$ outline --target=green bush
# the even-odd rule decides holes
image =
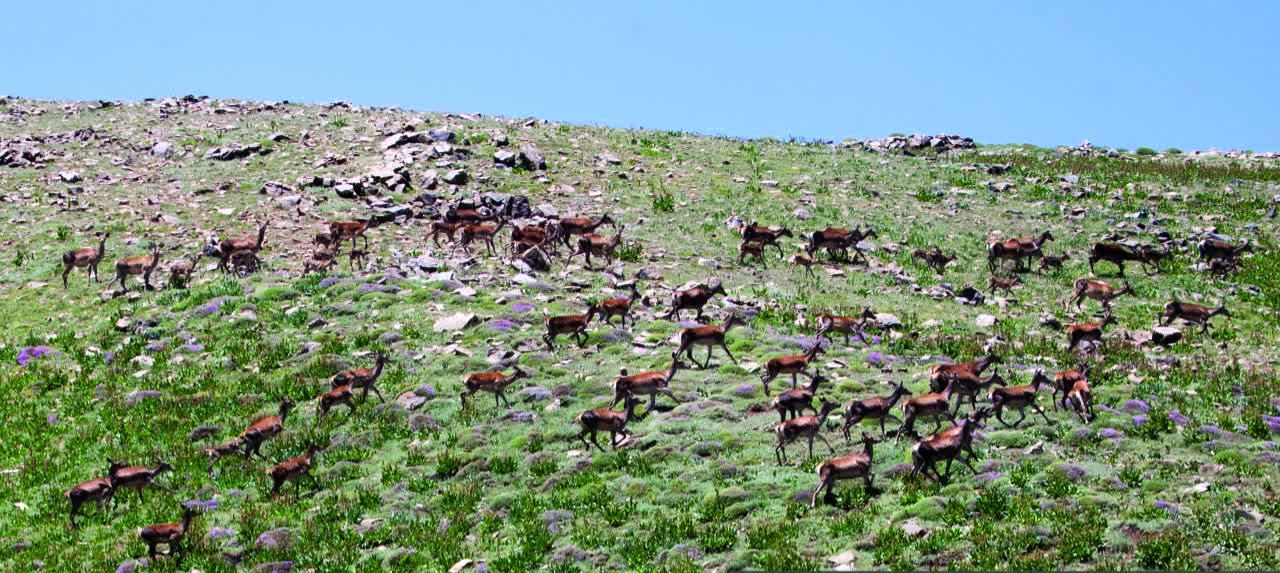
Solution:
[[[1157,152],[1155,149],[1148,147],[1138,147],[1135,152],[1137,155],[1148,156],[1153,156],[1157,154]]]

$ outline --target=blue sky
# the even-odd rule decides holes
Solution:
[[[983,2],[527,2],[274,2],[70,2],[42,0],[6,3],[0,23],[7,54],[0,72],[0,94],[59,99],[133,99],[194,93],[218,97],[323,102],[341,99],[363,104],[544,118],[568,122],[683,130],[722,135],[827,138],[880,136],[892,132],[961,133],[989,143],[1077,144],[1081,139],[1117,146],[1280,150],[1280,33],[1280,2]]]

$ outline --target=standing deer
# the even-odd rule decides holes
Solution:
[[[620,317],[621,326],[625,328],[627,320],[630,316],[631,310],[635,303],[640,297],[635,282],[628,282],[625,286],[619,285],[621,288],[625,288],[630,291],[631,296],[627,297],[616,297],[604,300],[598,306],[598,313],[607,326],[611,318],[615,316]],[[634,318],[632,318],[633,327],[635,322]]]
[[[1114,300],[1125,294],[1133,294],[1133,290],[1130,284],[1126,281],[1122,288],[1115,288],[1103,281],[1084,279],[1075,280],[1073,293],[1065,305],[1070,305],[1073,301],[1079,310],[1082,302],[1086,298],[1099,301],[1104,311],[1109,310]]]
[[[89,277],[96,282],[100,282],[98,271],[98,266],[105,254],[105,244],[110,235],[109,233],[99,233],[99,243],[97,248],[89,248],[67,251],[62,255],[63,269],[62,277],[65,290],[67,286],[67,277],[74,268],[86,268]]]
[[[1062,254],[1064,255],[1050,256],[1045,256],[1040,259],[1038,268],[1038,272],[1046,272],[1050,270],[1058,271],[1062,269],[1065,262],[1070,259],[1069,254]]]
[[[945,417],[954,423],[956,419],[951,411],[949,401],[953,391],[954,379],[949,381],[941,392],[930,393],[908,399],[902,406],[903,420],[895,438],[896,443],[904,433],[914,433],[914,424],[916,419],[930,417],[935,419],[935,432],[942,426],[939,417]]]
[[[330,380],[331,388],[336,388],[343,385],[349,385],[354,390],[362,390],[361,401],[367,400],[368,393],[372,391],[376,394],[381,402],[386,401],[377,388],[376,383],[382,374],[385,366],[389,359],[384,353],[380,351],[376,353],[374,369],[363,368],[348,370],[334,375]]]
[[[1125,263],[1130,260],[1140,263],[1145,273],[1151,275],[1158,270],[1157,261],[1165,255],[1153,247],[1143,245],[1132,247],[1117,243],[1096,243],[1091,248],[1088,261],[1091,273],[1096,273],[1095,266],[1098,261],[1106,261],[1115,264],[1119,270],[1119,276],[1125,276]]]
[[[577,250],[569,255],[568,259],[572,259],[574,256],[583,255],[585,259],[586,269],[592,269],[591,260],[592,255],[605,258],[605,269],[612,264],[615,251],[622,244],[622,237],[625,226],[618,226],[615,235],[609,238],[601,237],[590,233],[579,236],[577,243]]]
[[[867,327],[875,323],[876,315],[869,307],[865,307],[858,317],[827,314],[819,314],[816,318],[818,326],[817,337],[824,337],[830,332],[837,332],[844,335],[846,345],[850,344],[851,335],[857,335],[860,341],[869,347],[871,343],[865,339],[864,333]]]
[[[1051,380],[1042,370],[1037,370],[1033,376],[1033,384],[1037,383],[1042,384],[1049,383],[1053,391],[1051,395],[1055,408],[1067,409],[1067,395],[1076,382],[1087,378],[1089,368],[1087,364],[1082,364],[1075,369],[1057,372]],[[1058,399],[1061,392],[1061,400]]]
[[[945,267],[958,258],[954,255],[948,256],[937,246],[924,249],[915,249],[912,254],[914,258],[922,260],[928,267],[936,272],[940,276],[944,274]]]
[[[157,523],[141,528],[138,532],[138,538],[148,546],[148,558],[154,562],[158,554],[157,547],[162,544],[168,547],[167,555],[181,557],[179,553],[181,549],[180,544],[188,531],[195,512],[192,507],[185,507],[182,520],[178,523]]]
[[[178,260],[169,267],[170,275],[168,285],[177,288],[186,288],[198,264],[204,253],[200,252],[195,255],[189,260]]]
[[[468,374],[463,378],[464,392],[461,397],[461,401],[465,404],[468,398],[481,391],[493,393],[495,397],[495,407],[499,407],[499,400],[509,408],[510,404],[505,395],[505,389],[517,380],[530,377],[529,373],[516,366],[512,374],[505,375],[498,371]]]
[[[1118,322],[1111,313],[1107,312],[1101,321],[1097,322],[1075,324],[1069,325],[1066,329],[1066,333],[1069,343],[1068,352],[1073,351],[1081,342],[1089,342],[1100,346],[1104,343],[1103,338],[1103,330],[1106,326]]]
[[[1086,425],[1094,417],[1093,412],[1091,396],[1091,390],[1087,379],[1076,380],[1067,396],[1069,402],[1072,408]]]
[[[958,413],[966,398],[968,399],[973,410],[977,410],[976,398],[984,389],[996,386],[1003,386],[1007,384],[997,371],[984,380],[974,374],[966,372],[956,376],[952,381],[954,385],[953,390],[956,400],[954,413]]]
[[[238,251],[248,250],[256,254],[262,247],[265,241],[265,234],[270,220],[265,220],[259,225],[256,237],[247,237],[227,239],[220,242],[218,246],[219,262],[218,269],[225,272],[229,270],[228,263],[231,262],[232,254]]]
[[[710,363],[713,347],[719,346],[735,364],[737,362],[725,343],[725,338],[729,330],[736,326],[745,324],[736,312],[728,317],[722,325],[710,325],[682,329],[678,334],[678,346],[671,356],[676,359],[684,352],[693,363],[705,369]],[[707,357],[704,363],[699,364],[694,356],[693,351],[693,346],[705,346],[707,350]]]
[[[152,249],[152,253],[146,256],[130,257],[119,259],[116,263],[116,276],[109,282],[108,286],[118,281],[123,291],[128,291],[126,281],[129,276],[142,276],[145,290],[153,290],[150,279],[160,260],[160,247],[157,243]]]
[[[745,256],[751,256],[758,260],[763,269],[768,267],[764,255],[765,243],[757,241],[744,241],[739,244],[737,261],[739,265],[745,265]]]
[[[1035,259],[1043,255],[1042,248],[1047,241],[1054,240],[1052,233],[1047,229],[1037,237],[1019,237],[1001,241],[992,241],[988,243],[988,268],[990,272],[994,273],[1002,260],[1013,260],[1015,264],[1015,270],[1022,270],[1026,268],[1026,260]]]
[[[766,395],[770,394],[769,383],[781,374],[790,374],[792,379],[792,388],[796,388],[798,375],[806,375],[812,380],[815,376],[807,372],[808,365],[819,353],[823,352],[822,343],[823,339],[820,335],[815,340],[813,345],[803,354],[785,356],[771,359],[766,362],[765,367],[761,375],[761,379]]]
[[[892,410],[901,398],[909,396],[910,392],[899,382],[888,397],[873,397],[860,400],[851,401],[845,408],[842,430],[848,443],[850,439],[852,428],[865,420],[878,420],[881,431],[881,440],[886,436],[884,424],[886,418],[890,417]]]
[[[765,247],[772,245],[778,250],[780,258],[783,255],[783,251],[778,241],[783,237],[794,237],[793,233],[785,227],[773,228],[759,225],[754,221],[748,225],[741,227],[742,239],[744,243],[751,242],[759,243]]]
[[[119,469],[124,468],[123,464],[108,460],[108,470],[106,476],[85,481],[67,490],[65,494],[70,504],[70,522],[72,526],[76,526],[76,516],[81,506],[88,502],[95,502],[101,508],[112,501],[115,491],[111,478]]]
[[[831,412],[840,408],[839,403],[823,400],[817,415],[806,415],[784,421],[775,427],[777,442],[775,449],[775,455],[780,465],[787,463],[785,446],[801,438],[807,439],[808,445],[808,456],[813,457],[813,444],[815,439],[821,439],[828,447],[833,455],[835,450],[821,432]]]
[[[980,376],[993,364],[1004,362],[1001,358],[994,354],[988,354],[976,360],[950,364],[940,364],[930,367],[928,371],[931,392],[939,392],[953,379],[959,376],[968,374],[974,376]]]
[[[1234,263],[1245,252],[1250,252],[1253,250],[1251,244],[1246,240],[1241,245],[1236,245],[1224,240],[1211,238],[1206,238],[1197,244],[1197,251],[1200,259],[1210,261],[1217,260],[1228,261]]]
[[[459,243],[465,253],[470,254],[470,244],[475,241],[483,241],[486,247],[486,251],[489,256],[493,256],[496,251],[494,240],[501,228],[506,225],[507,219],[499,219],[496,225],[467,225],[461,228]]]
[[[369,245],[366,232],[374,225],[374,218],[370,217],[363,221],[341,222],[329,222],[329,233],[333,240],[339,244],[345,240],[350,240],[353,248],[355,248],[357,238],[362,239],[364,247],[367,250]]]
[[[571,247],[570,241],[573,236],[580,235],[592,234],[602,225],[607,224],[616,228],[616,224],[609,214],[605,214],[597,219],[593,220],[589,218],[561,218],[558,223],[556,229],[556,234],[563,242],[566,248]]]
[[[819,478],[819,482],[813,492],[811,500],[811,508],[816,508],[819,493],[825,488],[824,501],[830,503],[834,498],[833,490],[836,482],[843,480],[862,478],[864,482],[864,489],[869,495],[873,489],[873,463],[874,445],[882,440],[867,436],[864,432],[861,439],[864,449],[862,453],[847,456],[832,458],[822,462],[815,468]]]
[[[808,254],[812,255],[821,249],[825,249],[832,258],[836,259],[836,252],[840,253],[839,260],[849,261],[848,249],[852,248],[855,252],[854,262],[861,257],[865,262],[865,255],[857,245],[862,241],[869,238],[878,238],[878,233],[868,226],[865,231],[858,228],[852,230],[846,229],[829,227],[821,231],[816,231],[810,234],[808,244],[805,249]]]
[[[820,384],[826,380],[815,367],[815,372],[807,386],[802,388],[794,388],[781,393],[771,401],[770,407],[780,414],[780,422],[785,422],[789,413],[793,419],[800,415],[805,410],[810,410],[817,414],[817,410],[812,403]]]
[[[118,467],[109,475],[113,489],[118,491],[124,489],[133,489],[137,493],[139,504],[144,501],[142,491],[148,487],[154,487],[173,494],[173,489],[154,483],[155,479],[164,472],[174,470],[173,466],[161,460],[155,467],[138,466]],[[118,502],[119,498],[113,498],[113,505]]]

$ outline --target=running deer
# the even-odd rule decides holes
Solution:
[[[142,276],[145,290],[153,290],[150,279],[154,271],[158,266],[161,258],[159,244],[153,246],[151,255],[123,258],[116,261],[116,276],[107,284],[109,285],[119,282],[122,289],[127,291],[126,281],[129,276]]]
[[[859,258],[865,259],[865,255],[857,245],[862,241],[869,238],[879,238],[875,230],[868,226],[865,231],[858,228],[852,230],[828,227],[821,231],[815,231],[809,235],[809,241],[805,248],[807,254],[814,255],[819,249],[825,249],[832,258],[836,258],[836,253],[840,252],[840,260],[849,261],[848,249],[852,248],[855,252],[854,263]]]
[[[329,222],[329,233],[333,241],[340,245],[343,240],[350,240],[353,248],[355,247],[357,239],[363,239],[364,249],[369,247],[367,232],[374,224],[374,218],[370,217],[362,221],[338,222]]]
[[[614,401],[610,404],[610,408],[616,407],[619,402],[629,398],[637,398],[646,394],[649,398],[648,410],[655,410],[657,394],[666,395],[674,401],[678,401],[669,386],[678,368],[686,366],[678,360],[673,358],[672,363],[666,371],[649,371],[629,375],[626,369],[621,369],[613,384],[615,395]]]
[[[817,277],[813,270],[813,266],[817,263],[816,259],[811,255],[807,253],[802,252],[794,254],[790,257],[789,262],[794,266],[803,266],[807,275],[811,278],[817,279]]]
[[[1077,381],[1086,380],[1089,368],[1087,364],[1082,364],[1074,369],[1057,372],[1051,380],[1042,370],[1037,370],[1033,376],[1033,384],[1037,383],[1041,384],[1049,383],[1053,391],[1051,395],[1055,408],[1067,409],[1067,395]],[[1061,399],[1058,398],[1061,393]]]
[[[133,489],[137,494],[139,503],[143,502],[143,490],[150,486],[170,493],[174,490],[153,482],[157,477],[165,472],[174,470],[173,466],[161,460],[155,467],[139,466],[117,467],[109,477],[115,490]],[[113,505],[120,500],[115,497]]]
[[[1158,271],[1157,261],[1165,255],[1151,246],[1141,245],[1133,247],[1117,243],[1095,243],[1091,248],[1088,261],[1091,273],[1096,273],[1095,266],[1097,262],[1102,261],[1110,262],[1118,267],[1120,276],[1125,276],[1125,263],[1129,261],[1139,262],[1148,276]]]
[[[490,221],[496,221],[499,215],[488,208],[472,209],[467,208],[459,209],[451,205],[445,213],[444,220],[450,222],[460,222],[466,225],[478,224]]]
[[[630,433],[626,426],[632,420],[641,420],[643,416],[639,416],[634,412],[640,401],[628,397],[625,402],[624,411],[617,411],[609,409],[598,409],[588,410],[580,414],[575,420],[583,428],[576,438],[582,441],[589,451],[592,444],[602,452],[606,450],[598,443],[597,436],[599,432],[609,432],[610,436],[611,449],[616,450],[618,446],[625,442]],[[585,437],[590,434],[590,441]]]
[[[849,346],[852,335],[857,335],[860,341],[869,347],[871,343],[866,340],[864,333],[867,327],[875,323],[876,315],[869,307],[864,307],[863,311],[857,317],[826,314],[819,314],[816,318],[818,326],[817,337],[825,337],[830,331],[844,334],[845,344]]]
[[[138,534],[139,539],[148,546],[148,558],[154,562],[158,554],[157,547],[164,544],[167,548],[166,555],[180,557],[181,543],[188,531],[195,513],[193,507],[185,507],[182,519],[179,523],[160,523],[149,525],[139,529]]]
[[[1067,395],[1068,401],[1071,407],[1086,425],[1094,417],[1093,412],[1091,396],[1091,390],[1087,380],[1082,379],[1075,382]]]
[[[1220,239],[1206,238],[1197,244],[1197,252],[1201,260],[1221,260],[1234,262],[1245,252],[1252,252],[1253,248],[1247,240],[1238,245]]]
[[[433,221],[430,225],[428,239],[432,240],[437,248],[443,248],[439,240],[442,235],[448,238],[450,244],[455,244],[454,234],[465,225],[461,222]]]
[[[355,415],[354,392],[350,384],[342,384],[318,396],[317,401],[317,424],[325,417],[332,408],[341,405],[347,406],[351,415]]]
[[[1060,271],[1065,263],[1070,258],[1068,254],[1062,254],[1064,255],[1049,256],[1045,256],[1040,259],[1038,268],[1038,272],[1046,272],[1050,270]]]
[[[562,240],[566,248],[571,247],[570,241],[575,235],[578,236],[592,234],[602,225],[607,224],[616,228],[616,224],[609,214],[605,214],[597,219],[593,220],[589,218],[561,218],[557,224],[556,229],[557,236]]]
[[[1074,302],[1076,307],[1080,310],[1083,300],[1087,298],[1099,301],[1102,305],[1102,309],[1106,311],[1110,309],[1114,300],[1126,294],[1133,294],[1133,290],[1130,284],[1126,281],[1122,288],[1116,288],[1102,281],[1085,279],[1081,278],[1075,281],[1072,295],[1064,306],[1067,306]]]
[[[550,224],[542,226],[533,225],[521,226],[513,226],[511,236],[511,252],[512,256],[518,255],[534,247],[542,248],[549,253],[554,250],[557,244],[553,226]]]
[[[892,416],[891,412],[894,407],[903,397],[908,397],[910,393],[902,384],[898,382],[888,397],[874,397],[852,401],[845,407],[842,431],[848,443],[851,438],[851,429],[859,424],[864,420],[878,420],[881,431],[881,440],[887,435],[884,425],[885,419]]]
[[[794,237],[793,233],[788,229],[784,227],[773,228],[759,225],[754,221],[747,225],[742,227],[741,231],[743,243],[753,242],[758,243],[765,247],[772,245],[778,250],[780,257],[784,255],[779,240],[783,237]]]
[[[977,410],[977,396],[987,388],[995,386],[1005,386],[1006,382],[997,371],[985,379],[971,373],[964,373],[957,376],[953,379],[953,393],[956,397],[954,413],[958,413],[966,398],[968,399],[973,410]]]
[[[268,416],[258,420],[249,425],[239,436],[244,445],[244,458],[248,458],[256,452],[260,457],[264,457],[260,450],[262,443],[282,433],[289,412],[296,404],[286,397],[279,405],[277,415]]]
[[[1025,269],[1027,259],[1035,259],[1043,255],[1042,250],[1043,245],[1048,241],[1054,240],[1052,233],[1047,229],[1037,237],[1019,237],[1001,241],[992,241],[988,243],[988,268],[993,274],[1003,260],[1013,260],[1017,270]]]
[[[599,311],[596,304],[591,303],[584,314],[574,315],[552,316],[545,318],[544,323],[547,332],[542,337],[551,352],[555,350],[554,339],[560,335],[571,335],[580,347],[584,347],[589,337],[586,330],[592,319]]]
[[[617,227],[614,236],[606,238],[591,234],[584,234],[577,239],[577,250],[569,255],[568,260],[579,255],[584,255],[586,269],[592,269],[591,259],[592,255],[605,259],[605,268],[613,264],[614,254],[622,242],[623,233],[626,225]]]
[[[689,357],[690,361],[705,369],[709,367],[713,348],[718,346],[726,353],[733,362],[738,363],[725,343],[727,333],[736,326],[745,324],[736,312],[728,317],[722,325],[715,325],[701,326],[682,329],[678,334],[678,346],[671,356],[676,359],[683,353]],[[694,346],[705,346],[707,350],[707,357],[704,363],[698,363],[693,353]]]
[[[467,225],[461,228],[459,243],[465,253],[470,254],[470,246],[473,241],[481,241],[485,244],[486,252],[489,256],[493,256],[496,252],[496,248],[493,241],[501,229],[507,223],[507,219],[499,219],[496,225]]]
[[[779,424],[774,428],[778,443],[775,447],[775,455],[780,465],[787,463],[787,459],[785,447],[801,438],[807,439],[808,447],[808,456],[813,458],[813,444],[815,439],[821,439],[828,447],[832,454],[836,452],[829,442],[821,433],[831,412],[840,408],[838,403],[823,400],[817,415],[806,415],[787,420]]]
[[[1015,277],[1000,277],[996,275],[990,275],[988,286],[993,295],[1001,289],[1008,295],[1012,295],[1012,289],[1022,285],[1022,281]]]
[[[174,263],[169,267],[170,275],[168,285],[177,288],[186,288],[198,264],[204,253],[200,252],[195,255],[189,260],[181,260]]]
[[[461,396],[461,401],[465,404],[468,398],[481,391],[493,393],[495,397],[495,407],[499,407],[499,399],[504,406],[511,407],[505,396],[505,389],[517,380],[530,377],[529,373],[516,366],[511,375],[505,375],[498,371],[469,374],[463,377],[464,392]]]
[[[713,296],[717,295],[728,296],[722,284],[718,283],[711,287],[698,286],[685,290],[677,290],[673,292],[671,308],[666,318],[680,321],[680,311],[689,309],[696,310],[695,321],[701,321],[703,316],[703,309]]]
[[[963,426],[967,423],[967,419],[961,419],[959,423],[934,434],[931,437],[935,436],[947,439],[958,437],[963,430]],[[992,412],[991,408],[983,408],[972,412],[973,419],[976,424],[975,428],[975,432],[985,427],[985,420],[991,416]],[[968,453],[970,460],[975,459],[976,455],[972,447],[972,441],[970,443],[962,447],[962,453]]]
[[[939,418],[945,417],[954,423],[956,419],[951,411],[949,402],[954,386],[954,380],[948,382],[941,392],[934,392],[910,398],[902,405],[903,417],[902,422],[895,438],[896,443],[903,434],[908,432],[915,433],[914,424],[917,418],[935,418],[935,432],[942,426]]]
[[[331,388],[347,385],[351,386],[353,390],[361,390],[361,402],[365,401],[370,391],[374,392],[382,403],[385,399],[376,386],[377,381],[383,373],[385,366],[389,360],[384,352],[377,352],[373,369],[365,368],[353,369],[338,373],[330,379]]]
[[[598,304],[598,313],[607,326],[611,318],[616,316],[620,318],[621,326],[625,328],[627,319],[631,317],[631,310],[635,303],[640,298],[635,282],[629,282],[624,285],[619,285],[620,288],[624,288],[630,291],[631,295],[628,297],[616,297],[604,300]],[[635,322],[634,318],[632,318],[633,327]]]
[[[806,371],[810,362],[820,353],[824,351],[822,347],[823,338],[818,336],[811,347],[803,354],[785,356],[771,359],[766,362],[764,370],[761,375],[761,380],[764,387],[766,396],[770,394],[769,383],[782,374],[790,374],[792,379],[792,388],[796,388],[798,375],[805,375],[812,380],[815,376]]]
[[[228,264],[231,260],[232,254],[238,251],[250,250],[256,254],[262,247],[265,241],[265,234],[270,220],[265,220],[259,225],[256,237],[243,237],[239,238],[225,239],[219,243],[218,248],[219,262],[218,269],[224,271],[228,271]]]
[[[770,407],[780,414],[780,422],[786,422],[788,413],[794,419],[802,414],[803,410],[810,410],[817,414],[817,409],[811,404],[820,385],[827,379],[815,368],[815,372],[807,386],[802,388],[794,388],[781,393],[771,401]]]
[[[835,497],[833,491],[837,481],[862,478],[864,482],[864,491],[870,494],[873,489],[874,445],[882,440],[867,436],[864,432],[861,438],[864,448],[862,453],[847,456],[831,458],[820,463],[815,470],[820,480],[813,492],[811,500],[811,508],[816,508],[819,493],[825,490],[824,502],[831,503]]]
[[[68,276],[74,268],[86,268],[89,277],[96,282],[100,282],[98,271],[98,266],[105,254],[105,244],[110,235],[109,233],[98,233],[99,243],[97,248],[89,248],[67,251],[62,255],[63,269],[62,277],[64,285],[64,289],[68,287],[67,280]]]
[[[300,492],[300,482],[303,477],[308,478],[317,491],[322,489],[319,483],[310,471],[316,454],[322,451],[325,447],[312,443],[307,445],[305,454],[282,461],[272,467],[268,473],[274,483],[270,494],[274,496],[279,493],[281,486],[288,481],[294,482],[295,488],[295,498]]]
[[[224,458],[240,452],[244,446],[244,442],[242,438],[238,436],[221,443],[212,445],[204,448],[204,451],[209,458],[206,470],[211,479],[215,477],[215,467],[218,461]]]
[[[1038,371],[1037,376],[1033,376],[1031,383],[1026,385],[992,388],[988,395],[993,407],[996,419],[1008,428],[1018,427],[1026,417],[1026,408],[1030,408],[1044,418],[1047,424],[1053,425],[1043,410],[1035,403],[1041,384],[1048,378]],[[1005,408],[1013,408],[1019,412],[1020,416],[1016,421],[1011,424],[1003,420],[1002,414]]]
[[[1222,305],[1212,309],[1206,306],[1193,303],[1180,302],[1175,299],[1165,305],[1164,309],[1160,316],[1163,326],[1167,326],[1177,319],[1181,319],[1188,323],[1199,325],[1201,329],[1201,333],[1205,333],[1210,326],[1209,320],[1215,316],[1220,315],[1231,317],[1230,312]]]
[[[108,470],[106,476],[85,481],[67,490],[65,494],[70,504],[70,522],[72,526],[76,527],[76,515],[83,504],[90,502],[96,503],[100,509],[112,501],[115,491],[111,478],[117,471],[126,466],[108,459]]]
[[[744,241],[739,244],[737,261],[739,265],[745,265],[745,257],[750,256],[754,257],[760,264],[762,268],[767,268],[767,264],[764,255],[765,243],[757,241]]]
[[[1066,329],[1066,333],[1069,344],[1068,348],[1068,352],[1072,351],[1083,342],[1088,342],[1100,346],[1104,345],[1103,336],[1103,331],[1106,326],[1118,322],[1108,311],[1100,322],[1082,323],[1069,325]]]
[[[1003,362],[1001,358],[994,354],[988,354],[976,360],[950,364],[940,364],[930,367],[928,371],[931,392],[939,392],[946,386],[948,382],[958,376],[969,374],[976,376],[982,375],[991,365]]]
[[[952,462],[957,459],[971,470],[977,473],[970,462],[960,455],[970,447],[974,434],[979,424],[979,414],[975,412],[967,417],[957,433],[932,434],[916,443],[912,449],[913,469],[908,477],[913,478],[919,473],[928,478],[932,469],[937,482],[944,484],[949,481]],[[945,473],[939,473],[935,464],[941,461],[946,461]]]
[[[933,270],[939,275],[943,275],[946,266],[957,259],[955,255],[947,255],[937,246],[924,249],[915,249],[912,254],[914,258],[922,260],[926,266]]]

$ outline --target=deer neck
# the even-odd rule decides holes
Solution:
[[[183,518],[180,523],[180,528],[181,532],[185,534],[185,533],[189,527],[193,517],[193,513],[190,509],[184,512]]]
[[[372,378],[375,379],[379,378],[382,372],[386,361],[385,356],[380,354],[375,364],[375,368],[373,373]]]
[[[905,394],[895,391],[889,397],[886,403],[886,410],[892,410],[895,406],[902,398]]]
[[[665,377],[663,381],[665,385],[669,384],[674,377],[677,370],[678,360],[673,359],[672,363],[668,369]]]

